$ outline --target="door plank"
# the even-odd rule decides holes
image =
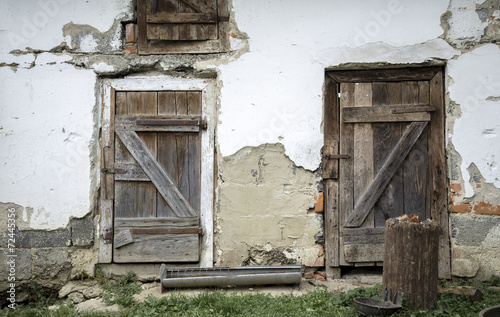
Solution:
[[[447,207],[447,190],[446,171],[444,162],[446,162],[445,151],[445,130],[443,104],[444,106],[443,85],[443,74],[442,70],[434,76],[430,82],[429,88],[431,105],[436,107],[441,110],[433,114],[431,121],[431,126],[429,134],[430,178],[430,184],[429,189],[432,193],[431,210],[432,219],[438,221],[440,225],[439,252],[439,260],[438,264],[439,278],[451,278],[449,227]]]
[[[200,186],[201,178],[201,137],[200,133],[188,133],[188,167],[189,189],[189,201],[194,210],[200,210],[201,196],[201,190]],[[201,92],[188,92],[187,99],[188,97],[188,115],[201,115],[202,111],[202,97]]]
[[[155,185],[157,189],[172,208],[175,214],[180,217],[192,216],[191,217],[198,215],[196,213],[183,196],[175,186],[170,176],[166,173],[148,150],[145,143],[141,140],[135,132],[131,131],[118,131],[117,134],[130,152],[139,163],[145,172],[150,178]]]
[[[326,265],[334,267],[338,267],[340,265],[339,252],[339,221],[338,198],[338,182],[335,180],[327,179],[325,183],[325,232],[326,259],[327,261]]]
[[[353,163],[354,177],[353,181],[354,203],[356,204],[359,199],[369,186],[373,179],[373,131],[371,123],[360,123],[354,125],[354,136]],[[356,83],[354,95],[355,102],[354,107],[371,107],[372,101],[372,83]],[[372,209],[363,223],[361,227],[374,227],[374,214]]]
[[[392,81],[396,82],[408,80],[429,80],[434,77],[436,73],[440,71],[441,67],[428,67],[424,68],[413,68],[391,69],[367,70],[362,70],[334,71],[328,72],[329,76],[338,82],[348,83],[359,82],[383,82]]]
[[[159,217],[157,218],[141,218],[137,219],[125,218],[115,218],[115,225],[119,227],[175,227],[188,227],[197,226],[201,223],[198,217],[186,217],[182,218],[172,217]]]
[[[389,218],[401,215],[403,211],[403,184],[402,171],[398,168],[395,173],[375,205],[375,226],[385,227],[385,220]],[[377,174],[389,155],[399,141],[402,134],[401,123],[395,122],[390,123],[375,123],[372,125],[374,130],[374,170]],[[378,82],[373,84],[373,104],[379,106],[384,106],[401,105],[401,82]]]
[[[353,164],[353,160],[349,159],[344,159],[339,161],[339,176],[340,190],[339,207],[342,212],[340,215],[340,223],[343,225],[350,214],[352,213],[354,205],[353,180],[354,175]],[[348,154],[352,155],[354,150],[353,135],[353,125],[343,123],[342,117],[343,111],[340,111],[340,145],[339,149],[341,154]],[[353,83],[341,84],[340,85],[340,109],[354,106],[354,95],[355,87]],[[345,261],[343,247],[339,251],[340,261],[340,265],[353,265]],[[340,245],[343,245],[343,238],[340,236]]]
[[[199,262],[199,238],[198,234],[161,235],[144,235],[138,234],[133,236],[133,243],[121,247],[118,252],[114,252],[114,262],[118,263],[137,262],[138,255],[147,262]]]
[[[172,133],[159,133],[158,140],[159,145],[158,158],[158,162],[168,175],[172,175],[172,180],[177,187],[176,177],[175,179],[177,165],[177,149],[176,134]],[[176,92],[172,91],[168,91],[164,92],[159,92],[158,97],[158,115],[169,115],[173,116],[177,115],[176,96]],[[157,217],[171,217],[175,215],[174,211],[172,209],[167,203],[160,193],[158,191],[157,196],[158,201],[157,206]]]
[[[325,75],[326,84],[326,88],[324,120],[324,140],[323,155],[328,154],[335,155],[339,154],[339,117],[339,85],[329,77]],[[323,159],[323,179],[337,179],[338,177],[339,159],[331,159],[324,156]]]
[[[423,221],[426,217],[427,206],[426,202],[428,178],[428,160],[427,137],[427,128],[424,130],[404,161],[402,166],[404,195],[404,212],[408,214],[417,214]],[[419,83],[415,81],[402,82],[402,102],[406,104],[419,104]]]
[[[359,227],[367,216],[370,211],[385,189],[415,143],[424,129],[427,125],[427,122],[415,122],[410,124],[398,143],[389,156],[362,197],[360,198],[353,211],[346,222],[345,227]]]
[[[349,123],[378,122],[403,122],[426,121],[430,121],[431,116],[429,112],[420,112],[398,113],[398,111],[407,110],[409,106],[405,105],[381,106],[347,108],[343,110],[344,114],[344,122]],[[430,106],[427,104],[420,104],[419,107],[425,107]],[[392,112],[396,110],[396,114]]]

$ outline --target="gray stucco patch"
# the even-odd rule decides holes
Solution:
[[[466,215],[458,215],[452,214],[450,218],[451,222],[451,236],[456,245],[465,246],[481,246],[486,237],[493,227],[500,225],[500,218],[496,218],[487,216],[485,217]]]
[[[62,230],[47,231],[31,230],[25,230],[17,231],[16,236],[17,247],[22,248],[35,248],[52,247],[56,247],[71,246],[71,235],[70,230],[64,229]]]
[[[94,238],[93,231],[94,233],[94,223],[92,217],[87,217],[79,219],[73,219],[70,221],[71,233],[71,240],[73,245],[80,246],[89,246],[93,244]]]

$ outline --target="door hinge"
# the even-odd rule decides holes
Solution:
[[[112,228],[108,227],[104,227],[106,228],[103,228],[102,236],[105,244],[111,244],[113,239],[113,232]]]

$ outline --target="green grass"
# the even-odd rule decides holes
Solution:
[[[0,316],[93,316],[231,316],[285,316],[289,317],[300,316],[363,316],[353,308],[353,297],[370,297],[381,298],[381,285],[370,288],[360,288],[344,293],[336,293],[320,288],[300,296],[284,295],[273,297],[266,294],[228,294],[221,291],[208,291],[193,297],[188,297],[179,293],[174,293],[170,296],[161,298],[150,296],[143,302],[135,302],[131,297],[141,289],[134,281],[134,276],[131,274],[116,281],[111,281],[102,276],[98,277],[107,295],[109,304],[118,303],[122,308],[119,313],[77,313],[71,305],[65,305],[54,311],[47,310],[48,301],[20,306],[15,311],[8,309],[0,310]],[[476,316],[483,309],[500,303],[500,290],[487,287],[496,286],[500,280],[495,276],[490,282],[484,282],[460,280],[452,282],[442,282],[443,286],[451,287],[456,286],[473,286],[481,290],[484,295],[484,301],[473,303],[464,295],[442,294],[438,296],[434,310],[429,311],[409,311],[404,307],[400,313],[392,316],[418,317],[425,316],[442,316],[465,317]]]

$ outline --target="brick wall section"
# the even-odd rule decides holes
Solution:
[[[451,212],[456,213],[467,213],[472,212],[476,214],[489,215],[500,215],[500,205],[495,205],[485,201],[472,201],[468,203],[460,203],[464,195],[463,189],[461,184],[457,183],[452,183],[449,187],[449,198],[450,208]]]

